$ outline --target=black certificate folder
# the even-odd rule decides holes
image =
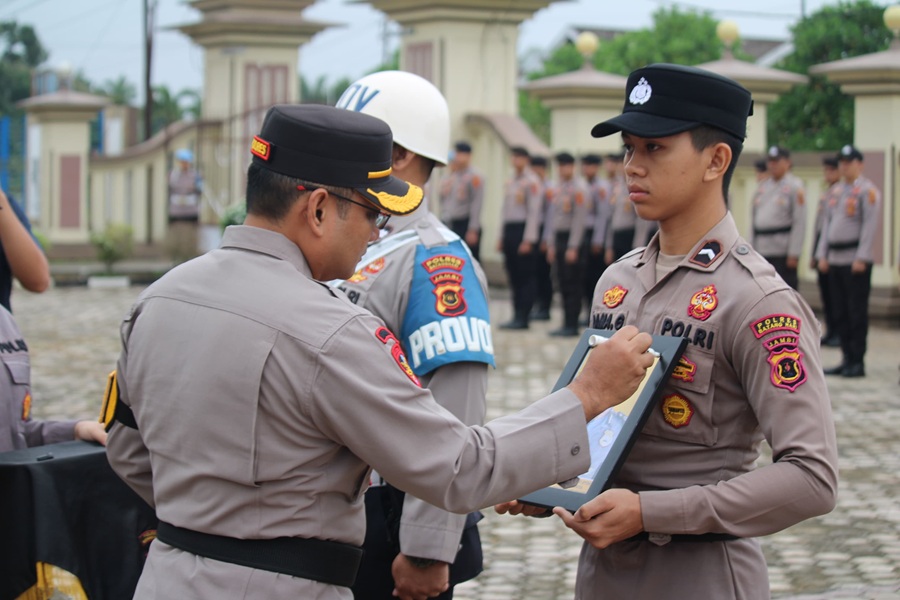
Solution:
[[[654,362],[635,393],[624,402],[603,412],[588,423],[587,428],[592,463],[588,471],[570,480],[549,486],[525,496],[519,500],[529,504],[547,507],[561,506],[573,512],[586,502],[608,489],[652,410],[658,410],[660,395],[687,345],[687,338],[654,335],[651,350],[654,355]],[[558,390],[568,385],[582,369],[590,352],[614,333],[606,330],[589,329],[584,332],[553,389]]]

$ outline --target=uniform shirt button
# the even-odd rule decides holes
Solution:
[[[741,245],[737,247],[736,252],[740,255],[744,255],[748,254],[750,250],[749,249],[746,245]]]
[[[578,455],[580,452],[580,444],[576,444],[572,446],[571,450],[571,454],[574,456]]]

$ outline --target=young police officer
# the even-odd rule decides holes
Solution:
[[[279,105],[270,109],[253,144],[247,183],[248,216],[243,226],[227,228],[220,248],[173,269],[142,293],[122,325],[123,350],[117,367],[119,403],[107,443],[112,468],[153,507],[161,521],[135,594],[135,599],[224,600],[270,600],[274,598],[349,600],[365,532],[363,499],[372,467],[397,486],[446,509],[463,513],[578,475],[589,465],[585,421],[633,393],[650,363],[649,336],[629,327],[593,353],[581,376],[566,388],[518,413],[483,426],[466,427],[421,387],[396,336],[380,320],[322,281],[348,278],[390,215],[411,214],[422,202],[421,190],[391,176],[393,142],[389,126],[370,115],[318,105]]]
[[[609,267],[596,285],[591,325],[612,330],[630,323],[662,335],[688,337],[688,347],[610,489],[571,514],[558,507],[555,512],[586,541],[581,552],[576,589],[577,599],[628,598],[638,600],[665,598],[769,599],[767,568],[756,537],[770,534],[832,509],[836,499],[837,452],[829,398],[819,360],[819,326],[810,308],[740,236],[725,203],[729,181],[742,146],[751,105],[750,93],[733,81],[700,69],[662,64],[642,68],[629,75],[623,114],[594,127],[592,134],[599,137],[621,132],[626,151],[625,168],[630,199],[641,217],[658,221],[660,229],[647,248],[630,253]],[[775,463],[755,469],[760,443],[765,437],[772,449]]]
[[[427,199],[411,214],[393,218],[386,231],[391,232],[370,246],[351,279],[339,285],[354,303],[371,311],[398,335],[413,371],[440,404],[466,424],[483,425],[489,365],[495,365],[487,300],[487,282],[480,265],[460,239],[472,229],[468,224],[454,232],[443,225],[428,209]],[[440,594],[449,577],[451,586],[476,576],[482,569],[481,545],[476,524],[481,514],[454,515],[410,495],[405,495],[375,472],[366,495],[367,532],[362,563],[354,591],[355,600],[390,600],[396,587],[400,595],[423,594],[445,600],[452,598],[452,588]],[[418,75],[397,71],[386,71],[367,75],[351,85],[338,101],[337,106],[381,118],[391,127],[394,144],[392,174],[424,189],[436,163],[445,164],[449,146],[450,116],[446,100],[435,86]],[[452,194],[458,201],[460,191],[473,189],[472,173],[464,163],[458,163],[459,175],[467,177]],[[457,144],[457,155],[470,150]],[[463,210],[468,222],[470,205]]]

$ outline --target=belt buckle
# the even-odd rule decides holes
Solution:
[[[672,537],[670,534],[656,533],[648,533],[648,541],[658,546],[664,546],[672,541]]]

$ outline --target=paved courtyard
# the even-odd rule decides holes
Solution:
[[[797,600],[900,599],[900,384],[900,329],[878,325],[870,330],[867,364],[868,377],[861,379],[829,379],[840,448],[841,489],[837,509],[832,513],[762,540],[770,567],[772,597]],[[84,287],[58,287],[38,296],[16,289],[12,307],[32,353],[34,412],[38,418],[97,417],[107,373],[114,368],[119,349],[118,324],[141,288],[91,290]],[[481,526],[487,570],[480,577],[457,588],[457,600],[551,600],[572,598],[580,540],[555,518],[541,519],[501,516],[488,509]],[[556,312],[552,323],[536,323],[528,332],[509,332],[494,328],[498,367],[489,380],[488,419],[511,412],[549,392],[575,343],[572,338],[552,338],[546,334],[560,322]],[[509,302],[500,298],[490,305],[495,325],[509,318]],[[836,349],[824,348],[823,363],[833,365],[840,357]]]

